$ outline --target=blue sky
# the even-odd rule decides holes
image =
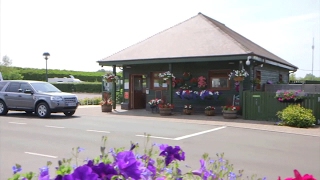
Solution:
[[[13,60],[13,66],[24,67],[45,68],[45,61],[42,56],[43,52],[48,52],[52,55],[48,61],[48,69],[61,69],[85,71],[96,71],[102,68],[95,62],[168,28],[184,21],[196,15],[200,12],[220,22],[273,53],[299,67],[296,75],[301,78],[312,71],[312,41],[314,37],[314,76],[320,76],[320,0],[270,0],[266,1],[248,0],[204,0],[200,1],[182,0],[164,0],[160,1],[140,0],[133,1],[125,0],[109,1],[105,0],[1,0],[1,13],[0,50],[1,59],[5,54]]]

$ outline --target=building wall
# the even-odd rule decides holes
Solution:
[[[233,61],[227,62],[204,62],[172,63],[172,72],[176,78],[182,78],[184,72],[190,72],[193,77],[205,76],[208,80],[208,72],[211,70],[216,70],[227,69],[231,70],[238,69],[243,65],[238,62],[229,63]],[[235,82],[232,78],[230,85],[231,89],[219,91],[221,94],[218,100],[204,100],[200,99],[190,100],[183,100],[176,96],[176,92],[179,88],[173,88],[172,91],[173,102],[176,111],[182,111],[185,104],[189,104],[193,105],[196,111],[204,111],[204,108],[209,105],[215,106],[218,112],[220,112],[221,106],[227,105],[231,105],[233,101],[233,96],[240,94],[236,90]],[[150,76],[152,72],[164,72],[169,70],[169,64],[143,64],[141,65],[131,65],[131,68],[124,68],[124,83],[129,81],[130,74],[144,74],[146,77],[146,81],[145,88],[149,89],[149,94],[146,95],[146,105],[150,99],[159,98],[160,94],[159,91],[155,92],[151,87],[151,80]],[[274,82],[278,82],[279,74],[282,74],[284,82],[288,82],[289,78],[288,73],[285,69],[280,68],[269,65],[264,65],[262,68],[257,66],[253,69],[261,71],[261,83],[262,87],[267,80],[270,80]],[[251,77],[247,77],[243,82],[243,86],[244,90],[252,90],[252,86],[251,82],[253,73],[252,66],[246,66],[244,63],[243,67],[248,71]],[[169,93],[168,88],[161,91],[162,98],[168,101],[169,99]],[[124,92],[128,92],[130,89],[124,89]],[[149,110],[149,106],[147,104],[145,109]],[[202,91],[195,87],[192,89]],[[128,98],[125,103],[129,102]]]

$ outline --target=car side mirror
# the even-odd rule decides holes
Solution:
[[[29,94],[33,94],[33,91],[28,89],[27,88],[24,92],[24,93]]]

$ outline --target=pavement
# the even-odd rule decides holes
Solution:
[[[181,112],[175,112],[170,116],[160,116],[159,113],[153,113],[144,109],[126,110],[121,109],[120,105],[117,105],[115,109],[111,113],[101,112],[100,105],[90,105],[86,106],[84,105],[79,108],[87,108],[91,109],[95,113],[99,113],[109,115],[137,116],[148,119],[153,118],[157,118],[158,120],[179,122],[188,123],[204,124],[213,125],[226,126],[252,129],[270,131],[287,133],[305,135],[320,137],[320,125],[316,125],[310,128],[297,128],[293,127],[283,126],[276,125],[276,122],[272,121],[250,120],[245,120],[240,116],[236,119],[224,119],[222,115],[211,116],[207,116],[203,113],[195,113],[191,115],[186,115]],[[101,93],[75,93],[78,97],[80,99],[88,98],[101,97]]]
[[[89,105],[87,106],[81,106],[78,108],[87,108],[86,112],[91,114],[92,113],[99,115],[104,114],[107,116],[139,116],[140,119],[150,120],[150,118],[155,119],[159,121],[165,121],[185,123],[202,124],[234,127],[241,128],[245,128],[257,130],[269,131],[285,133],[304,135],[311,136],[320,137],[320,126],[318,125],[308,128],[300,128],[276,125],[275,122],[271,121],[249,120],[245,120],[240,116],[236,119],[224,119],[222,115],[207,116],[203,113],[195,113],[191,115],[186,115],[181,112],[173,112],[171,116],[160,116],[159,113],[153,113],[144,109],[125,110],[121,109],[121,105],[117,105],[115,109],[111,112],[102,112],[100,105]]]

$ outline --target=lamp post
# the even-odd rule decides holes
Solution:
[[[43,56],[46,61],[46,82],[48,82],[48,78],[47,67],[47,61],[50,57],[50,54],[48,52],[44,52],[46,53],[43,53]]]

